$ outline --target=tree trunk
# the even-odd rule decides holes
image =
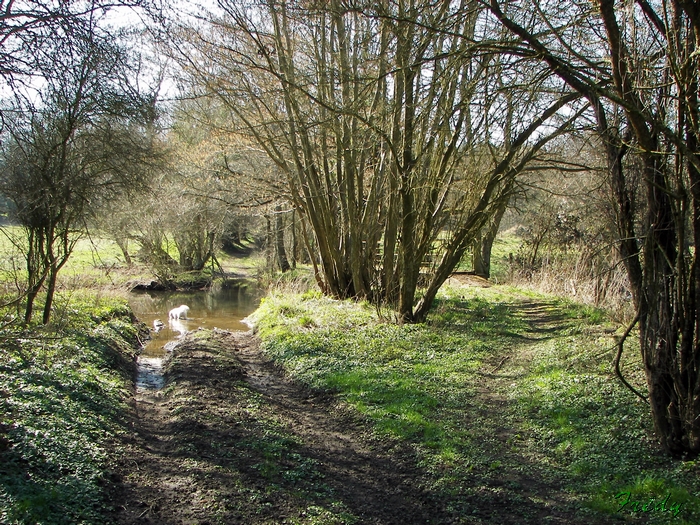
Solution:
[[[27,282],[26,303],[24,317],[24,323],[29,324],[32,320],[35,301],[45,281],[47,274],[47,269],[44,256],[45,244],[45,238],[42,231],[39,229],[28,228],[27,234],[28,242],[28,248],[26,257],[27,269]]]
[[[283,273],[289,271],[291,268],[287,258],[284,241],[284,227],[281,204],[275,205],[275,243],[277,259],[280,269]]]
[[[52,267],[49,273],[47,281],[46,297],[44,306],[43,313],[42,323],[46,325],[50,322],[53,303],[53,301],[56,289],[56,285],[58,270],[57,268]]]
[[[473,269],[475,274],[486,279],[490,279],[491,257],[492,247],[499,229],[501,221],[507,207],[508,201],[503,199],[499,204],[495,214],[491,221],[488,229],[478,237],[473,245]]]
[[[265,245],[266,261],[267,271],[272,271],[273,267],[274,255],[274,247],[272,243],[272,225],[271,220],[269,214],[265,214],[266,226],[266,238]]]
[[[49,261],[48,270],[46,297],[43,313],[42,324],[47,324],[50,322],[53,302],[56,290],[57,280],[58,274],[69,258],[75,243],[70,239],[68,230],[64,230],[59,238],[48,247],[48,252],[47,257]],[[60,254],[57,256],[54,252],[53,247],[57,240],[58,244],[58,250]]]
[[[291,218],[292,225],[291,229],[292,235],[292,261],[291,263],[292,269],[296,269],[297,265],[298,257],[298,248],[297,227],[296,210],[294,207],[292,210],[292,220]]]
[[[115,241],[122,253],[124,257],[125,262],[130,268],[133,264],[133,262],[130,254],[128,248],[129,243],[128,239],[117,238]]]
[[[25,325],[30,323],[33,316],[33,311],[34,303],[43,284],[43,279],[33,285],[27,290],[26,297],[26,302],[24,318],[24,323]]]

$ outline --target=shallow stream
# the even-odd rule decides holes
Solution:
[[[164,383],[163,372],[164,359],[174,343],[183,335],[200,327],[211,329],[215,328],[232,331],[244,331],[250,328],[242,321],[258,307],[260,296],[254,288],[240,286],[211,291],[173,292],[133,292],[128,302],[137,317],[151,328],[151,340],[146,343],[137,361],[138,367],[136,384],[137,392],[161,389]],[[188,318],[168,321],[168,311],[181,305],[189,306]],[[161,323],[162,327],[158,331],[155,327]]]

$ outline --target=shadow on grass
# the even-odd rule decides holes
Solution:
[[[4,435],[0,437],[0,519],[4,523],[100,523],[107,504],[101,485],[107,456],[106,441],[118,431],[122,409],[123,386],[131,379],[106,366],[117,358],[107,342],[87,337],[75,337],[58,334],[49,339],[23,339],[19,353],[15,344],[0,348],[0,425]],[[127,356],[120,356],[119,360],[129,361]]]
[[[357,523],[368,524],[469,523],[536,524],[546,517],[556,517],[560,523],[605,523],[601,521],[578,519],[559,484],[545,483],[530,472],[519,471],[505,459],[497,462],[507,443],[506,433],[484,440],[480,433],[497,429],[483,424],[493,408],[474,401],[470,409],[455,400],[451,411],[462,405],[463,412],[442,415],[444,401],[405,385],[394,385],[393,397],[388,386],[381,389],[388,396],[370,404],[385,407],[381,418],[359,416],[347,410],[334,408],[333,397],[307,389],[283,377],[278,368],[252,353],[229,353],[199,343],[182,349],[174,360],[168,397],[144,407],[138,452],[133,455],[135,461],[118,488],[121,507],[116,523],[165,523],[218,520],[227,523]],[[447,425],[463,434],[454,438],[452,464],[444,452],[441,461],[434,461],[424,448],[431,437],[423,431],[400,440],[392,429],[368,434],[371,422],[408,421],[409,406],[431,405],[433,413],[452,418]],[[378,378],[369,377],[367,385],[377,384]],[[471,461],[471,469],[460,463],[466,459]],[[427,428],[417,421],[413,429]]]
[[[415,449],[429,495],[444,502],[445,516],[463,523],[568,523],[664,522],[668,515],[619,514],[614,495],[627,487],[638,487],[637,478],[658,480],[662,489],[646,494],[660,497],[663,490],[675,491],[681,484],[687,497],[698,490],[698,464],[681,465],[662,456],[653,438],[649,416],[619,384],[610,368],[610,341],[603,327],[606,320],[600,310],[560,300],[492,289],[460,292],[438,299],[426,325],[396,326],[363,318],[363,325],[341,327],[323,320],[353,316],[352,304],[323,301],[305,306],[303,315],[317,321],[302,329],[289,305],[299,304],[293,296],[268,300],[260,332],[267,352],[293,377],[323,391],[330,391],[363,415],[376,436]],[[677,523],[700,522],[691,497]]]

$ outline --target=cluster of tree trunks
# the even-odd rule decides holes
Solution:
[[[336,0],[320,6],[291,5],[285,2],[265,2],[249,10],[234,2],[222,2],[224,16],[212,16],[210,33],[189,32],[188,50],[197,48],[208,67],[199,70],[191,55],[187,62],[206,94],[214,94],[230,113],[233,126],[268,156],[286,182],[285,197],[304,218],[318,256],[317,279],[325,292],[341,298],[356,297],[396,308],[403,322],[424,321],[437,292],[482,229],[510,198],[515,177],[536,160],[547,143],[568,130],[574,120],[567,113],[580,95],[574,93],[517,92],[522,85],[537,81],[503,60],[498,52],[474,50],[479,18],[486,10],[479,2],[425,4],[380,2],[352,8]],[[524,124],[518,118],[525,112],[536,117]]]

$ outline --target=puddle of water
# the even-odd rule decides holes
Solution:
[[[260,300],[259,294],[247,287],[237,287],[211,291],[179,292],[133,292],[128,302],[137,317],[151,328],[151,340],[147,342],[138,358],[137,391],[156,390],[163,387],[163,360],[175,341],[183,335],[200,327],[211,329],[215,328],[233,331],[244,331],[250,328],[242,321],[257,308]],[[181,305],[188,305],[188,319],[168,320],[168,311]]]
[[[151,390],[160,390],[164,385],[164,378],[163,374],[164,358],[140,356],[138,358],[138,369],[136,383],[136,388],[137,392],[141,392]]]

